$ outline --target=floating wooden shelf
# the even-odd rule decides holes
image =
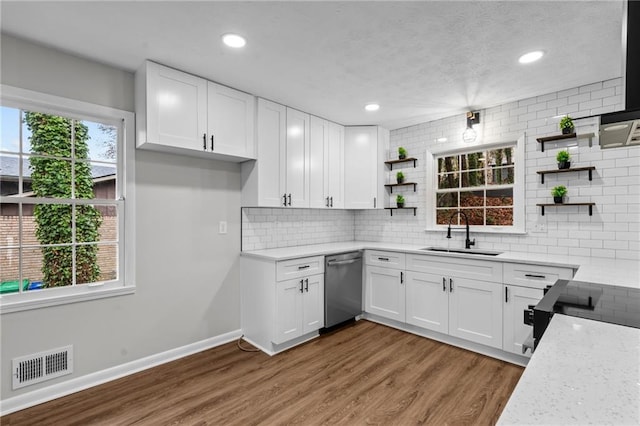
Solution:
[[[412,184],[414,192],[416,192],[416,189],[417,183],[413,182],[405,182],[403,183],[389,184],[385,184],[384,186],[391,189],[390,193],[393,193],[393,189],[394,187],[405,186],[411,186]]]
[[[588,171],[589,181],[592,181],[592,171],[597,168],[594,166],[588,166],[586,167],[581,167],[565,169],[560,169],[540,171],[537,171],[537,174],[541,175],[541,183],[544,183],[544,174],[552,174],[583,171]]]
[[[588,202],[584,203],[544,203],[536,204],[536,205],[541,207],[541,213],[543,217],[545,214],[545,207],[554,207],[577,206],[588,206],[589,208],[589,216],[592,216],[592,209],[595,204],[594,202]]]
[[[391,170],[393,170],[393,165],[396,164],[409,162],[413,162],[413,166],[415,169],[416,165],[417,159],[413,157],[408,157],[404,159],[389,160],[384,162],[384,164],[390,165]]]
[[[392,217],[393,215],[393,211],[396,210],[413,210],[414,217],[416,214],[417,207],[405,207],[401,208],[395,207],[385,207],[386,210],[390,210],[390,213]]]
[[[582,139],[589,138],[589,147],[593,146],[592,145],[592,138],[595,137],[595,133],[590,133],[582,134],[570,133],[572,134],[565,134],[557,135],[546,137],[537,138],[537,142],[541,144],[541,151],[544,152],[544,143],[568,139]]]

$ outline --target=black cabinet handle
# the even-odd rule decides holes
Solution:
[[[325,203],[326,207],[329,207],[329,197],[326,197],[326,205]]]
[[[286,192],[283,196],[283,206],[287,206]]]
[[[403,284],[404,282],[404,275],[402,271],[401,270],[400,277],[400,283]]]
[[[330,207],[333,207],[333,197],[330,197]]]
[[[291,200],[292,196],[291,198],[291,193],[289,193],[288,196],[288,206],[291,206]]]
[[[309,291],[308,286],[309,282],[308,279],[305,279],[305,291],[307,292]]]
[[[305,265],[303,266],[298,266],[298,270],[302,270],[306,269],[310,267],[310,265]]]
[[[303,293],[304,292],[303,288],[304,280],[300,280],[300,290],[299,288],[300,293]]]
[[[383,261],[389,261],[389,258],[382,257],[378,257],[378,260]]]
[[[443,289],[443,291],[446,292],[446,279],[444,276],[442,279]]]
[[[204,135],[203,133],[203,148],[206,152],[207,148],[206,134],[206,132]]]
[[[377,206],[377,200],[375,196],[373,200],[374,202],[374,208],[378,207]]]
[[[508,303],[508,287],[505,286],[505,303]]]
[[[547,277],[543,275],[529,274],[525,274],[525,277],[538,278],[545,278]]]
[[[211,151],[214,151],[214,136],[212,133],[210,140],[211,138]]]
[[[452,278],[449,278],[450,292],[453,292],[453,282]]]

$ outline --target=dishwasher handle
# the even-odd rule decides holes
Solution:
[[[360,256],[359,258],[357,258],[346,260],[338,261],[334,260],[330,260],[327,262],[327,266],[331,266],[342,265],[352,264],[357,262],[361,260]]]

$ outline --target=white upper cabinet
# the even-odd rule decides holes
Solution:
[[[213,83],[199,77],[151,62],[147,60],[136,74],[135,90],[137,141],[137,147],[166,152],[229,161],[240,162],[255,158],[254,123],[254,99],[251,95]]]
[[[285,190],[285,194],[287,198],[287,206],[294,207],[309,207],[310,196],[309,173],[310,149],[310,115],[294,109],[287,108],[287,132],[285,153],[286,157],[286,161],[285,166],[281,172],[284,172],[284,180],[286,184]]]
[[[208,81],[208,134],[210,147],[213,152],[248,158],[256,158],[254,141],[255,101],[254,96]]]
[[[309,207],[310,193],[310,182],[309,178],[310,162],[310,115],[264,99],[258,99],[257,126],[257,147],[258,157],[255,163],[243,163],[242,168],[242,205],[248,207]]]
[[[377,126],[345,126],[344,159],[344,188],[345,208],[362,209],[383,208],[384,204],[383,194],[384,184],[383,178],[384,154],[388,146],[389,132]]]
[[[310,208],[344,208],[343,188],[344,184],[344,165],[343,161],[344,141],[344,128],[345,127],[311,115],[310,128],[310,160],[309,164]]]
[[[329,198],[329,207],[340,208],[344,208],[344,126],[335,123],[329,122],[329,133],[328,142],[325,146],[325,162],[324,166],[325,174],[324,178],[326,191],[324,196]]]

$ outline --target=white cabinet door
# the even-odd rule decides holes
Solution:
[[[190,150],[206,151],[207,115],[207,83],[204,79],[170,68],[151,62],[146,62],[146,138],[138,141],[138,146],[145,142]]]
[[[309,123],[310,119],[308,114],[287,107],[286,163],[284,168],[286,185],[287,205],[294,207],[309,207],[309,150],[310,146]]]
[[[222,154],[248,158],[256,158],[254,142],[254,115],[255,101],[252,95],[208,81],[208,123],[207,142],[211,151]]]
[[[303,334],[305,334],[319,329],[324,326],[324,274],[318,274],[304,279],[303,307]]]
[[[449,296],[449,334],[458,337],[481,344],[502,349],[502,285],[488,282],[452,277]]]
[[[258,115],[257,120],[258,126],[257,137],[258,161],[253,164],[245,163],[243,173],[249,176],[246,180],[243,190],[243,197],[249,200],[245,205],[272,207],[282,207],[285,190],[284,172],[286,161],[286,107],[282,105],[263,99],[258,99]]]
[[[405,320],[405,287],[403,281],[403,271],[374,266],[366,266],[366,292],[365,303],[366,311],[384,317],[404,322]]]
[[[330,207],[337,208],[344,208],[344,127],[338,124],[329,122],[329,133],[328,142],[325,148],[325,180],[326,196],[330,197]]]
[[[295,279],[276,283],[276,320],[274,337],[273,342],[279,344],[300,336],[303,334],[303,325],[302,321],[303,309],[303,299],[301,296],[304,290],[304,284],[303,279]]]
[[[377,200],[378,170],[378,161],[384,161],[378,158],[378,128],[374,126],[345,126],[344,158],[345,178],[344,186],[345,208],[356,209],[369,209],[382,207],[382,200]]]
[[[522,356],[522,344],[532,331],[532,326],[524,324],[523,319],[523,312],[531,305],[536,305],[543,296],[543,290],[541,289],[504,285],[504,299],[503,332],[503,350],[515,353]],[[531,356],[530,350],[524,356]]]
[[[329,125],[328,121],[311,115],[310,120],[310,144],[309,167],[309,207],[314,208],[324,208],[329,207],[327,188],[325,186],[325,159],[324,152],[329,140]]]
[[[449,326],[448,319],[449,310],[448,303],[448,284],[443,276],[439,275],[430,274],[407,271],[406,276],[406,321],[407,323],[442,333],[447,334]]]

